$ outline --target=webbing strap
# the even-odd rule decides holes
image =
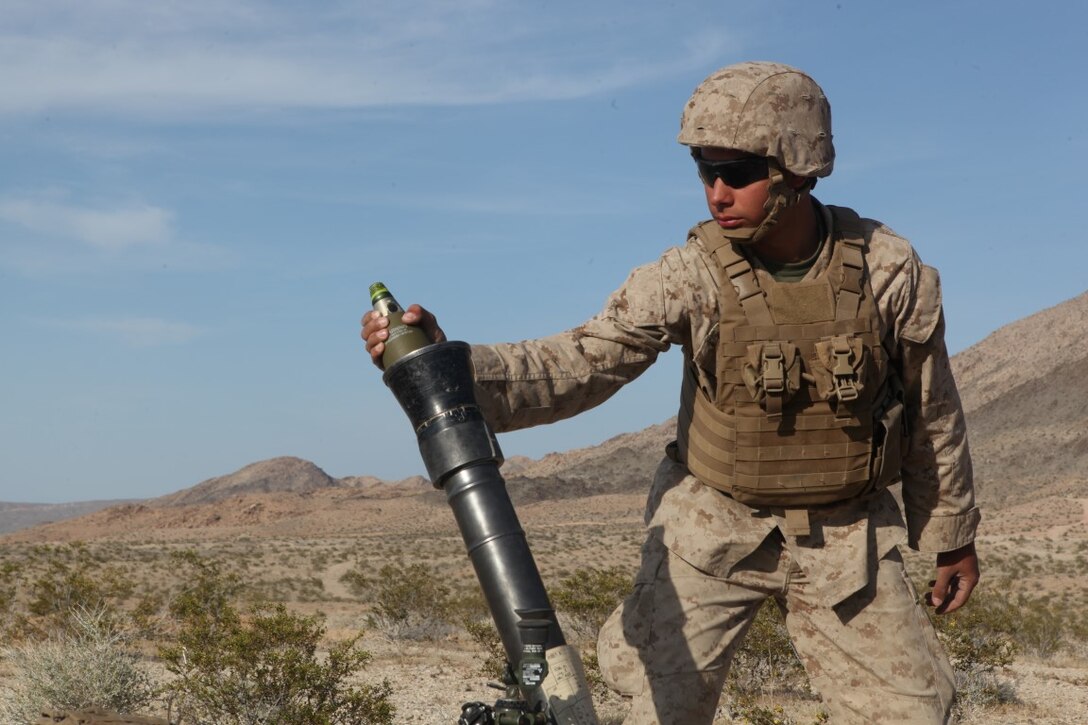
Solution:
[[[785,534],[797,537],[805,537],[811,535],[811,527],[807,509],[799,509],[791,508],[785,510]]]
[[[686,428],[688,423],[699,429],[703,436],[719,445],[731,448],[736,439],[736,431],[732,424],[735,419],[719,411],[706,397],[694,382],[694,376],[686,370],[682,390],[680,415],[684,424],[679,427]],[[696,408],[700,409],[697,415]]]
[[[843,425],[834,414],[812,415],[800,416],[790,422],[791,429],[795,431],[831,430],[841,429]],[[770,421],[764,416],[743,416],[739,415],[731,418],[736,430],[740,432],[751,433],[779,433],[780,424],[776,421]]]
[[[721,246],[714,253],[721,264],[727,278],[735,289],[749,324],[773,326],[774,321],[765,297],[759,285],[752,267],[748,260],[734,250],[732,246]]]
[[[704,466],[711,466],[719,476],[723,476],[722,480],[729,480],[735,465],[735,460],[730,447],[719,443],[709,436],[705,427],[700,425],[702,418],[697,418],[693,423],[689,434],[686,440],[686,452],[689,462],[700,463]]]
[[[834,221],[836,246],[834,253],[841,269],[841,280],[836,301],[835,321],[839,322],[854,320],[858,317],[865,280],[865,273],[863,229],[858,215],[848,208],[830,207]],[[760,288],[753,268],[746,258],[738,252],[730,240],[722,235],[711,235],[704,228],[703,224],[694,229],[696,235],[716,258],[726,277],[734,288],[749,324],[753,327],[776,327],[764,293]]]
[[[859,311],[865,270],[864,258],[861,247],[857,240],[844,238],[840,242],[839,249],[842,272],[842,281],[839,291],[836,306],[836,320],[856,319]]]
[[[836,242],[836,252],[840,260],[841,272],[841,281],[836,304],[836,320],[857,319],[865,280],[864,243],[864,230],[859,216],[853,210],[842,207],[829,206],[834,222]]]
[[[851,441],[846,443],[793,445],[780,445],[738,446],[736,455],[737,461],[764,462],[805,461],[814,462],[813,467],[818,466],[820,461],[868,456],[871,449],[869,441]]]
[[[771,495],[774,491],[791,492],[813,492],[822,488],[839,488],[844,483],[860,483],[867,482],[871,476],[867,462],[866,465],[844,473],[839,471],[815,472],[799,474],[783,474],[763,475],[735,472],[731,479],[737,485],[742,486],[751,491],[761,491]]]
[[[808,340],[818,340],[836,335],[850,335],[870,332],[870,321],[866,318],[855,318],[833,322],[772,326],[750,326],[735,328],[733,339],[738,343],[754,342],[780,339],[793,341]],[[732,351],[740,348],[727,347],[726,350]],[[725,342],[725,346],[730,344]]]
[[[731,240],[720,233],[713,234],[712,221],[697,225],[692,231],[716,259],[722,271],[737,293],[742,308],[750,325],[774,326],[774,321],[764,294],[760,288],[753,269],[747,259],[736,250]]]

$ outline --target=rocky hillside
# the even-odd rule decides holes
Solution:
[[[1088,293],[1004,327],[952,359],[965,408],[980,499],[990,504],[1014,503],[1043,495],[1088,495],[1088,376],[1083,374],[1088,364]]]
[[[644,492],[648,490],[654,473],[664,454],[665,445],[675,437],[675,418],[636,432],[618,435],[598,445],[549,455],[539,460],[504,467],[503,474],[515,503],[611,493]]]
[[[277,492],[310,492],[339,485],[338,481],[330,476],[312,462],[293,457],[279,457],[251,464],[231,474],[209,479],[187,489],[155,499],[152,503],[159,506],[178,506],[217,502],[247,494]]]
[[[1044,378],[1060,367],[1070,366],[1088,357],[1088,291],[1077,297],[1000,328],[980,342],[955,356],[953,365],[965,410],[971,413],[1009,392],[1033,380]]]

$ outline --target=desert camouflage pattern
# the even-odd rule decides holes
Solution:
[[[830,105],[820,86],[809,76],[787,65],[765,62],[745,62],[718,70],[703,81],[694,92],[683,110],[678,141],[687,146],[729,148],[776,159],[781,167],[798,175],[824,177],[832,172],[835,153],[832,140]]]
[[[832,516],[840,521],[871,519],[876,525],[877,541],[861,549],[868,550],[866,584],[836,607],[828,607],[828,578],[836,572],[813,563],[810,548],[776,530],[754,545],[743,537],[712,531],[703,523],[722,516],[729,522],[744,525],[736,507],[723,511],[717,504],[723,497],[700,485],[679,464],[666,460],[660,467],[651,496],[651,524],[633,594],[602,626],[598,651],[601,670],[610,687],[633,698],[626,724],[710,723],[714,716],[730,663],[763,600],[773,596],[785,613],[788,631],[813,685],[822,697],[832,723],[934,724],[946,722],[954,696],[953,674],[902,565],[893,534],[886,535],[899,515],[890,493],[855,507],[842,507]],[[684,516],[693,536],[706,534],[718,545],[703,547],[704,560],[715,573],[697,567],[667,547],[666,538],[676,538],[675,516]],[[853,527],[823,526],[823,536],[837,537]],[[825,542],[841,550],[843,542]]]
[[[666,458],[655,475],[645,517],[650,532],[636,591],[602,631],[600,655],[604,673],[618,689],[640,694],[628,723],[711,722],[704,717],[661,719],[669,693],[692,692],[698,681],[706,697],[681,696],[678,708],[714,708],[733,651],[759,601],[734,602],[736,586],[755,586],[757,599],[778,596],[791,607],[791,631],[808,671],[833,712],[832,722],[941,722],[940,716],[874,718],[914,700],[919,713],[944,711],[947,663],[929,643],[933,633],[902,574],[896,547],[902,543],[931,554],[971,544],[979,521],[963,414],[944,343],[939,277],[934,269],[924,266],[908,242],[877,221],[862,219],[868,269],[884,347],[902,373],[911,441],[902,465],[902,512],[890,493],[810,509],[811,537],[790,536],[782,508],[752,508],[700,483],[684,467]],[[721,314],[712,258],[693,235],[684,246],[669,249],[656,262],[637,268],[608,300],[602,312],[579,327],[539,340],[473,347],[477,400],[495,431],[513,430],[568,418],[601,403],[648,368],[660,353],[677,344],[708,380],[714,381]],[[807,280],[828,269],[833,243],[830,234]],[[848,713],[882,703],[885,708],[860,719]],[[751,256],[762,289],[769,273]],[[834,228],[830,212],[820,205],[825,230]],[[654,623],[672,616],[680,630]],[[661,639],[652,632],[678,632],[684,636]],[[832,641],[842,648],[822,652]]]

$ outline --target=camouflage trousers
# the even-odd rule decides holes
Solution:
[[[861,723],[930,724],[947,722],[954,694],[953,672],[907,576],[897,548],[872,563],[868,586],[833,608],[819,603],[806,576],[792,556],[780,533],[776,529],[755,552],[744,558],[726,579],[708,575],[668,550],[655,535],[647,539],[635,590],[602,627],[598,648],[601,670],[610,687],[634,698],[626,725],[712,724],[731,661],[764,599],[775,597],[785,612],[787,629],[813,686],[821,695],[833,724]]]

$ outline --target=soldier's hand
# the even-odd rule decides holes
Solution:
[[[363,317],[361,321],[362,327],[361,336],[374,364],[381,369],[385,341],[388,337],[388,319],[374,311],[370,310]],[[401,320],[407,324],[421,326],[428,337],[433,342],[443,342],[447,340],[445,334],[439,326],[434,315],[417,304],[411,304],[405,310]]]
[[[979,581],[980,573],[978,560],[974,543],[952,551],[939,553],[937,557],[936,580],[929,582],[932,590],[925,595],[927,604],[934,607],[937,614],[947,614],[959,609],[968,601],[972,591]]]

